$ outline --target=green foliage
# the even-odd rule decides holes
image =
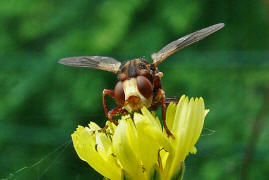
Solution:
[[[55,1],[8,0],[0,2],[0,119],[0,178],[21,179],[81,179],[102,178],[76,156],[72,145],[65,146],[66,141],[70,141],[70,135],[79,124],[86,125],[90,120],[102,125],[105,121],[101,98],[101,93],[104,88],[113,88],[116,82],[116,77],[109,73],[96,70],[70,68],[57,64],[58,59],[69,56],[90,55],[112,56],[122,61],[145,55],[149,59],[150,55],[171,41],[193,31],[221,22],[227,23],[224,29],[196,44],[169,57],[159,68],[164,73],[163,86],[168,97],[186,95],[204,97],[206,105],[210,110],[204,126],[217,132],[212,135],[204,134],[198,142],[198,154],[187,159],[184,179],[237,179],[240,175],[242,161],[254,121],[260,111],[269,78],[268,50],[269,46],[269,7],[264,5],[265,1],[215,1],[211,0],[199,1],[176,0],[170,1],[122,1],[88,1],[84,0],[70,1],[59,0]],[[251,166],[249,178],[264,179],[268,169],[268,121],[264,122]],[[111,100],[110,107],[115,106]]]

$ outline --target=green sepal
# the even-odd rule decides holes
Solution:
[[[160,170],[158,165],[156,164],[155,163],[151,171],[150,175],[149,180],[161,180]]]
[[[172,176],[171,180],[182,180],[183,178],[183,177],[185,170],[185,165],[183,160],[180,165],[180,168],[178,172],[177,172]]]
[[[131,180],[132,178],[126,174],[126,173],[122,168],[121,173],[121,180]]]

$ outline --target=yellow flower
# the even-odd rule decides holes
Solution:
[[[208,111],[204,106],[204,102],[202,98],[190,99],[186,96],[182,96],[177,105],[172,103],[168,106],[166,114],[166,120],[168,128],[174,134],[175,138],[168,137],[159,120],[156,116],[145,108],[141,108],[141,113],[135,113],[132,119],[130,115],[122,116],[117,127],[108,121],[106,124],[107,128],[102,131],[97,131],[101,129],[97,124],[91,122],[88,127],[79,126],[76,131],[72,134],[72,138],[75,149],[80,158],[85,161],[97,171],[105,177],[113,180],[122,179],[137,179],[141,180],[154,179],[159,179],[163,180],[170,179],[182,179],[184,172],[184,160],[189,153],[196,153],[195,145],[201,133],[205,117]]]

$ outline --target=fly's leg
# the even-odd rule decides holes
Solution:
[[[107,113],[107,115],[108,119],[116,125],[118,125],[118,122],[112,119],[113,116],[122,115],[122,114],[126,114],[129,112],[126,110],[122,108],[124,107],[119,106],[115,108],[114,108]],[[102,129],[98,130],[97,130],[100,134],[101,132],[104,133],[108,127],[108,125],[105,125]]]
[[[126,114],[129,112],[121,106],[119,106],[113,109],[108,112],[108,118],[111,119],[112,119],[113,116],[118,116],[119,115]],[[116,125],[119,123],[117,122],[116,121],[117,124]]]
[[[112,119],[112,117],[113,116],[109,115],[110,110],[109,112],[106,104],[105,96],[107,95],[112,97],[113,99],[114,97],[114,92],[113,90],[105,89],[104,89],[102,94],[102,98],[103,106],[106,116],[109,120],[110,121],[114,123],[116,125],[118,125],[118,122]]]
[[[168,105],[172,102],[178,104],[179,98],[165,98],[165,104]]]
[[[105,96],[107,95],[112,97],[113,99],[114,97],[114,91],[113,90],[105,89],[104,89],[102,94],[102,98],[103,106],[106,116],[108,117],[108,109],[106,103]]]
[[[159,89],[157,92],[156,98],[160,97],[161,99],[162,116],[162,120],[164,128],[166,132],[169,137],[172,136],[170,137],[175,138],[174,136],[168,128],[166,122],[166,104],[165,91],[163,89]]]

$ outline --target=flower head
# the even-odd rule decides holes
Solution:
[[[140,113],[135,113],[132,119],[130,115],[122,116],[117,127],[108,121],[106,124],[107,128],[102,131],[97,131],[101,129],[97,124],[91,122],[88,127],[79,126],[76,131],[72,134],[72,138],[75,149],[80,158],[85,161],[98,172],[107,178],[112,179],[119,179],[123,178],[130,179],[182,179],[184,172],[184,160],[189,153],[196,153],[195,145],[201,133],[205,117],[208,110],[205,110],[203,98],[189,99],[185,96],[182,96],[177,105],[172,103],[168,106],[166,114],[166,121],[169,129],[175,137],[174,139],[168,137],[159,120],[155,115],[146,108],[142,108]]]

